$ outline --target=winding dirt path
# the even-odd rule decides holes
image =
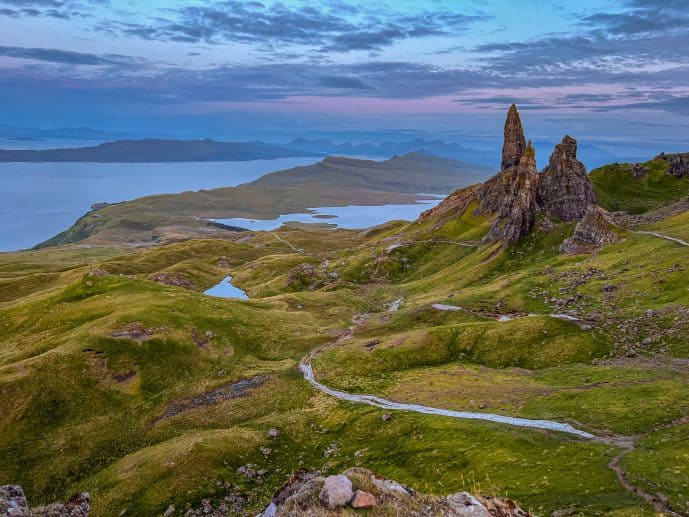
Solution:
[[[557,431],[576,435],[583,438],[591,439],[596,437],[591,434],[575,428],[568,424],[545,420],[540,420],[510,417],[489,413],[481,413],[457,411],[414,404],[401,403],[388,400],[372,395],[352,394],[330,388],[315,380],[311,362],[313,354],[309,354],[300,362],[300,368],[306,380],[318,390],[341,400],[357,403],[361,403],[389,410],[405,411],[461,419],[470,419],[488,421],[516,426]]]
[[[655,232],[651,231],[643,231],[639,230],[634,232],[634,233],[654,236],[660,238],[671,241],[686,247],[689,247],[689,243],[683,240]]]
[[[292,244],[283,238],[278,234],[274,232],[269,232],[276,237],[276,239],[280,241],[288,246],[294,251],[298,253],[305,254],[305,252],[303,249],[297,248]]]
[[[595,435],[576,428],[569,424],[547,420],[520,418],[488,413],[467,412],[392,401],[373,395],[349,393],[331,388],[316,380],[312,365],[312,359],[318,354],[351,338],[359,327],[368,320],[368,314],[353,317],[353,324],[336,340],[310,352],[300,362],[300,368],[306,381],[318,390],[340,400],[367,405],[393,411],[404,411],[460,419],[480,420],[522,427],[562,432],[595,442],[602,443],[621,449],[619,454],[612,459],[608,466],[615,474],[623,488],[631,494],[642,499],[659,513],[678,517],[682,515],[673,510],[666,495],[659,492],[654,494],[647,492],[631,483],[622,464],[624,456],[634,450],[637,441],[652,432],[678,425],[689,423],[689,415],[637,436],[608,435]],[[439,310],[462,310],[453,306],[444,306],[437,304]]]

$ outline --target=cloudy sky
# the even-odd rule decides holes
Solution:
[[[475,0],[300,1],[127,0],[0,0],[0,124],[43,128],[87,126],[107,131],[135,131],[142,134],[278,139],[323,131],[423,131],[437,135],[501,132],[500,120],[509,104],[516,101],[534,137],[564,130],[600,142],[607,140],[650,143],[689,151],[689,0]]]

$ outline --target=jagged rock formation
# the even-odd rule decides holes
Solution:
[[[664,160],[669,164],[668,173],[674,177],[681,178],[689,177],[689,153],[680,154],[682,153],[668,154],[662,153],[654,159]]]
[[[536,212],[536,197],[539,178],[535,158],[535,153],[530,141],[519,160],[518,164],[503,171],[486,182],[479,193],[479,197],[481,202],[480,211],[484,213],[497,213],[497,217],[485,239],[487,241],[501,240],[504,244],[512,244],[528,234],[534,224]]]
[[[324,477],[313,471],[302,471],[294,475],[282,489],[278,492],[263,513],[261,517],[283,517],[297,515],[307,515],[313,517],[325,517],[354,514],[358,509],[368,509],[370,515],[404,515],[462,517],[529,517],[529,513],[523,510],[513,501],[499,498],[473,496],[463,491],[446,497],[424,495],[394,481],[382,478],[365,469],[357,467],[346,471],[340,475]]]
[[[620,227],[609,212],[602,208],[595,205],[590,205],[584,217],[576,226],[573,236],[565,240],[560,247],[560,252],[566,254],[573,254],[590,253],[599,247],[603,245],[616,243],[622,240],[620,233],[622,229]]]
[[[0,486],[0,516],[17,517],[88,517],[90,509],[90,499],[88,493],[75,494],[66,503],[56,503],[49,505],[40,507],[30,508],[25,495],[21,487],[14,485]]]
[[[419,221],[434,217],[440,218],[454,214],[461,214],[478,200],[478,207],[474,210],[475,215],[495,217],[490,229],[483,242],[501,241],[506,246],[518,241],[532,230],[540,213],[545,215],[544,222],[549,223],[548,216],[568,221],[581,219],[585,214],[588,206],[596,202],[595,195],[584,164],[576,158],[577,141],[567,135],[555,148],[550,158],[549,164],[540,175],[536,167],[535,152],[531,142],[526,143],[518,109],[513,105],[509,108],[504,130],[504,142],[502,154],[501,171],[484,183],[456,191],[436,207],[422,214]]]
[[[577,141],[568,135],[563,138],[561,143],[556,145],[554,150],[549,159],[549,164],[541,173],[538,189],[538,204],[547,215],[566,221],[577,220],[583,218],[588,206],[597,202],[584,164],[576,158],[577,148]]]
[[[504,129],[504,141],[502,153],[501,171],[509,169],[518,165],[523,154],[526,148],[526,143],[522,125],[516,105],[512,104],[509,109]]]

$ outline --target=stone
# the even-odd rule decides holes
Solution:
[[[486,508],[477,498],[466,492],[459,492],[446,497],[449,508],[448,515],[454,517],[491,517],[491,513]]]
[[[381,492],[385,494],[394,494],[406,496],[410,495],[410,491],[405,487],[399,483],[395,481],[383,478],[380,478],[375,476],[371,476],[371,481],[376,487]]]
[[[30,515],[28,503],[22,488],[16,485],[7,485],[5,486],[0,486],[0,515],[15,516],[19,516]]]
[[[109,274],[106,270],[99,268],[97,268],[90,271],[89,270],[88,276],[93,277],[101,277],[109,275]]]
[[[253,480],[261,476],[259,474],[256,470],[256,465],[252,464],[247,464],[238,468],[236,472],[250,480]]]
[[[500,240],[506,245],[513,244],[529,233],[535,222],[537,205],[536,201],[539,176],[536,166],[535,151],[530,141],[521,157],[519,164],[501,172],[483,184],[479,192],[480,205],[478,211],[480,215],[498,214],[484,241],[489,242]]]
[[[351,503],[351,506],[356,509],[372,508],[377,504],[374,496],[365,491],[357,490]]]
[[[268,456],[272,453],[272,448],[262,447],[259,449],[262,454],[267,457]]]
[[[526,144],[522,125],[516,105],[512,104],[509,108],[504,128],[504,142],[502,151],[501,170],[503,171],[518,165],[526,148]]]
[[[276,504],[272,502],[266,507],[266,508],[262,514],[261,513],[261,517],[276,517],[277,515],[278,508]]]
[[[689,153],[682,153],[668,154],[662,153],[654,159],[659,159],[668,163],[668,174],[678,178],[689,177]]]
[[[382,417],[381,415],[381,420],[384,422],[386,422],[390,420],[392,418],[390,414],[388,413],[383,413]]]
[[[267,435],[269,438],[276,439],[280,436],[280,432],[276,429],[274,428],[272,428],[267,431]]]
[[[326,477],[324,481],[323,487],[319,495],[320,500],[328,509],[333,509],[347,505],[353,499],[353,490],[351,481],[345,476],[341,474]]]
[[[151,274],[147,277],[151,281],[165,285],[176,287],[180,287],[191,290],[197,290],[195,284],[184,275],[178,272],[160,272]]]
[[[541,174],[538,186],[538,205],[548,215],[565,221],[580,220],[585,214],[588,206],[596,203],[596,198],[584,164],[577,159],[577,141],[569,136],[565,136],[560,144],[557,144],[549,160],[549,164]]]
[[[170,504],[164,513],[163,512],[163,517],[168,517],[172,516],[175,512],[175,506],[171,504],[171,506]]]
[[[591,253],[601,246],[616,243],[622,240],[621,233],[622,229],[617,224],[611,214],[604,209],[594,205],[590,205],[583,219],[576,225],[574,233],[572,237],[565,239],[560,247],[560,252],[564,254],[574,254]]]

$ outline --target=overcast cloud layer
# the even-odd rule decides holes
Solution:
[[[339,0],[319,2],[196,1],[146,2],[146,7],[105,0],[0,0],[0,94],[9,108],[0,117],[0,124],[65,126],[83,124],[134,129],[143,119],[158,120],[162,128],[170,117],[231,117],[237,113],[262,113],[260,120],[269,125],[271,113],[281,125],[287,114],[353,119],[376,117],[382,128],[410,114],[446,122],[448,114],[457,114],[457,127],[465,123],[467,112],[479,117],[495,116],[515,101],[536,120],[570,116],[595,126],[602,116],[639,120],[639,139],[643,139],[649,123],[675,129],[674,136],[687,137],[687,125],[681,120],[689,114],[689,16],[686,0],[640,0],[560,2],[512,2],[400,1],[377,4]]]

